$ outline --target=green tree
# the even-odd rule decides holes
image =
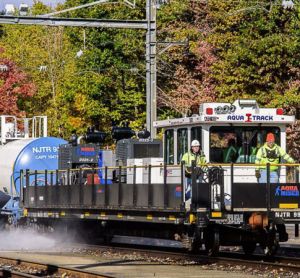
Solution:
[[[158,14],[158,33],[159,41],[186,41],[186,46],[174,46],[170,48],[158,57],[158,82],[159,86],[158,95],[160,114],[163,117],[170,107],[177,112],[174,116],[179,116],[191,113],[191,107],[199,106],[200,102],[215,101],[214,79],[211,75],[211,67],[216,59],[213,46],[207,41],[207,37],[211,31],[208,19],[209,13],[207,4],[197,1],[179,1],[175,0],[169,5],[164,5]]]
[[[73,128],[84,128],[84,124],[92,124],[102,130],[109,130],[113,124],[122,124],[129,121],[133,128],[141,128],[145,121],[145,80],[140,77],[144,75],[144,62],[145,48],[144,41],[145,32],[138,30],[121,30],[102,28],[68,28],[68,34],[71,44],[78,50],[83,50],[83,55],[76,60],[77,73],[73,80],[72,84],[68,84],[67,94],[61,95],[60,101],[69,109],[66,114],[70,114]],[[131,9],[123,5],[103,5],[95,6],[89,9],[85,9],[74,11],[69,14],[73,17],[104,18],[117,19],[131,19],[142,18],[144,15],[140,8],[141,3],[137,2],[138,9]],[[73,6],[86,3],[89,1],[66,1],[65,7]],[[85,32],[86,44],[83,46],[83,34]],[[87,104],[86,105],[78,104],[79,100]]]
[[[299,107],[300,95],[299,89],[300,81],[300,33],[299,6],[292,10],[284,10],[280,2],[261,1],[257,5],[245,0],[237,2],[233,0],[221,1],[213,0],[209,2],[210,17],[212,21],[212,31],[207,40],[214,46],[218,58],[212,67],[212,74],[216,82],[215,87],[218,100],[232,101],[238,98],[250,98],[255,99],[263,106],[286,108],[289,113],[299,115],[300,105]],[[299,122],[288,131],[288,144],[292,153],[300,143]],[[300,158],[299,153],[293,156]]]
[[[0,45],[8,50],[1,56],[9,58],[16,62],[31,78],[37,88],[37,93],[32,96],[30,105],[27,111],[29,115],[44,114],[49,117],[49,125],[50,133],[55,136],[59,135],[64,136],[68,136],[70,130],[65,130],[60,111],[59,98],[66,90],[65,85],[69,79],[70,81],[77,70],[74,59],[75,54],[63,27],[31,26],[17,26],[3,25],[3,35],[0,41]],[[49,8],[40,2],[36,2],[32,10],[32,14],[41,14],[49,12]]]
[[[218,62],[214,64],[212,74],[217,82],[216,87],[216,91],[220,99],[232,101],[242,95],[245,98],[256,98],[261,104],[270,106],[291,105],[295,105],[299,100],[299,93],[296,88],[299,77],[299,50],[300,42],[299,37],[300,33],[299,26],[298,10],[290,11],[285,10],[279,5],[273,5],[268,1],[261,1],[262,6],[254,8],[248,5],[248,1],[239,1],[238,5],[233,1],[226,1],[226,7],[219,4],[219,0],[210,2],[214,24],[214,32],[209,36],[209,40],[218,51]]]

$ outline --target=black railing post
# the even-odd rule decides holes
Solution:
[[[20,185],[20,199],[21,203],[24,203],[24,192],[23,177],[23,171],[21,168],[20,173],[19,179]]]
[[[96,169],[92,168],[92,188],[91,192],[92,196],[91,195],[92,206],[95,206],[96,196],[95,184],[94,180],[95,174],[95,170]]]
[[[164,164],[164,185],[163,183],[164,189],[164,207],[167,208],[168,206],[168,194],[167,179],[167,166],[168,165]]]
[[[136,177],[136,165],[134,165],[133,168],[133,206],[135,207],[137,204],[137,192]]]
[[[50,188],[51,196],[50,200],[51,204],[55,204],[53,202],[53,192],[54,192],[53,188],[54,190],[53,185],[53,171],[51,171],[50,174]]]
[[[45,174],[44,177],[45,181],[45,185],[49,184],[48,183],[48,170],[45,170]]]
[[[231,180],[231,191],[230,189],[231,195],[231,211],[233,211],[233,202],[234,196],[233,191],[234,193],[233,189],[234,185],[234,165],[235,164],[231,163],[231,169],[230,174],[231,172],[231,178],[230,176]]]
[[[299,237],[299,223],[296,223],[295,226],[295,237]]]
[[[67,169],[67,194],[68,204],[70,207],[71,203],[71,193],[70,180],[70,176],[71,172],[70,169]]]
[[[30,176],[29,169],[26,169],[25,172],[25,186],[28,187],[29,187],[30,184],[29,177]]]
[[[104,191],[104,195],[105,193],[104,198],[105,196],[104,201],[104,205],[106,206],[108,205],[109,197],[109,190],[107,180],[108,171],[108,167],[106,165],[105,168],[105,178]]]
[[[185,178],[184,167],[185,163],[183,160],[181,163],[181,209],[184,209],[184,198],[185,190],[184,186]]]
[[[55,190],[56,204],[59,205],[60,205],[60,200],[59,187],[60,189],[59,184],[59,172],[60,171],[56,170],[56,175],[55,180],[56,178],[55,186]]]
[[[55,185],[57,185],[58,187],[59,183],[59,172],[57,169],[55,172],[56,176],[55,177]]]
[[[70,169],[67,169],[67,186],[71,185],[70,184]]]
[[[154,206],[153,205],[153,187],[151,183],[151,172],[152,166],[150,165],[148,165],[148,207]]]
[[[270,185],[271,187],[270,182],[270,163],[267,163],[266,171],[267,181],[266,179],[267,193],[267,209],[269,215],[270,212],[270,188],[271,190]]]
[[[29,169],[26,169],[26,174],[25,172],[26,177],[25,178],[26,194],[27,205],[29,206],[31,204],[29,203],[30,197],[30,174]]]
[[[221,183],[219,183],[221,187],[221,201],[220,199],[221,205],[221,210],[224,211],[225,209],[225,198],[224,181],[224,170],[223,168],[219,168],[219,176],[218,181]]]
[[[35,170],[34,175],[35,178],[34,183],[34,199],[35,207],[37,207],[37,200],[38,196],[37,187],[37,174],[38,176],[37,170]]]
[[[212,182],[213,184],[212,171],[208,171],[208,201],[207,208],[209,209],[209,213],[214,208],[213,203],[214,202],[213,199]]]
[[[45,205],[48,206],[48,172],[49,171],[45,170],[45,174],[44,178],[45,182]]]
[[[119,166],[119,174],[118,181],[119,179],[118,188],[118,206],[121,206],[122,200],[122,181],[121,183],[122,175],[122,166]]]
[[[80,168],[79,171],[79,182],[80,186],[83,182],[81,181],[83,181],[83,177],[82,174],[83,176],[82,168]]]
[[[53,186],[53,173],[51,170],[50,175],[50,186]]]
[[[235,164],[231,163],[231,169],[230,174],[231,172],[231,178],[230,176],[231,180],[231,190],[234,182],[234,165]]]
[[[79,203],[81,207],[83,203],[83,193],[84,195],[83,190],[82,175],[82,170],[80,167],[79,172]]]
[[[190,208],[192,212],[196,207],[197,205],[197,198],[195,197],[199,196],[192,190],[198,187],[196,181],[196,172],[195,170],[196,166],[196,162],[194,159],[191,164],[191,178],[192,182],[190,188],[190,192],[191,206]]]

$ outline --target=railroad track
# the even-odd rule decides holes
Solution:
[[[215,257],[208,257],[202,251],[198,254],[193,254],[185,252],[183,249],[175,248],[153,248],[151,245],[148,249],[144,246],[126,247],[123,244],[122,247],[117,246],[85,245],[78,244],[80,245],[74,247],[85,248],[89,250],[96,250],[100,252],[112,252],[123,254],[125,255],[134,253],[138,256],[144,257],[147,259],[153,259],[158,258],[164,260],[165,258],[167,263],[173,260],[174,263],[194,262],[200,264],[217,264],[240,265],[254,268],[273,269],[295,272],[300,273],[300,259],[295,257],[278,256],[272,257],[267,257],[264,255],[259,254],[249,255],[239,252],[220,252],[219,256]],[[173,251],[168,251],[171,249],[176,249]]]
[[[266,268],[271,269],[276,269],[295,272],[297,273],[300,272],[300,259],[287,257],[279,257],[267,258],[263,256],[259,255],[245,256],[240,256],[244,254],[226,254],[225,256],[221,253],[219,257],[211,258],[213,262],[219,263],[238,264],[244,265],[250,267]]]
[[[36,262],[22,260],[14,258],[0,257],[0,265],[1,263],[0,272],[0,277],[33,277],[61,277],[92,278],[116,278],[112,276],[96,272],[83,270],[75,268],[63,267],[58,265],[44,264]]]
[[[155,248],[152,246],[145,248],[145,246],[117,246],[77,244],[73,244],[68,247],[77,250],[80,254],[84,254],[85,249],[90,256],[94,251],[101,259],[101,253],[111,253],[112,256],[117,255],[122,257],[126,262],[128,254],[133,259],[149,261],[156,261],[160,263],[166,264],[183,265],[194,264],[203,265],[222,266],[226,269],[227,266],[241,266],[259,270],[263,272],[268,272],[273,270],[277,270],[281,272],[285,272],[300,273],[300,259],[293,257],[285,257],[279,256],[272,258],[268,258],[263,255],[258,255],[247,256],[241,253],[235,252],[221,252],[218,257],[209,257],[204,255],[204,253],[196,254],[185,253],[183,249],[177,248],[171,252],[171,248]],[[87,271],[80,269],[63,267],[55,265],[47,265],[35,262],[31,262],[13,258],[0,257],[0,264],[5,266],[4,269],[0,269],[0,277],[61,277],[65,276],[70,277],[88,278],[97,277],[108,277],[112,278],[112,276],[107,275],[96,272]]]

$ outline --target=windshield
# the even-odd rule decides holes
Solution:
[[[264,144],[266,137],[267,133],[272,132],[275,136],[276,144],[280,145],[280,129],[277,127],[264,127],[255,126],[251,127],[210,127],[210,162],[229,163],[254,163],[258,149]]]

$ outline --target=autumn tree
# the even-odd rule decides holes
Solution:
[[[283,107],[290,113],[298,115],[300,99],[300,43],[299,38],[300,34],[299,7],[295,6],[294,10],[286,10],[280,5],[274,5],[271,1],[264,0],[255,5],[243,0],[238,2],[233,0],[223,1],[212,0],[208,2],[213,31],[208,37],[208,41],[216,50],[218,59],[211,68],[212,74],[216,82],[215,87],[216,95],[219,100],[231,102],[238,98],[247,98],[256,99],[262,106],[273,107]],[[288,142],[290,149],[295,149],[296,145],[300,143],[300,137],[298,124],[294,124],[288,132]]]
[[[8,59],[1,58],[0,61],[1,68],[0,69],[0,113],[3,114],[11,115],[20,117],[25,116],[29,108],[29,103],[32,97],[36,91],[36,86],[33,84],[28,75],[18,68],[16,64]],[[0,52],[4,53],[4,50],[0,48]]]
[[[145,70],[145,31],[141,30],[131,30],[107,28],[69,28],[67,31],[70,41],[77,51],[82,50],[83,54],[75,60],[76,64],[77,72],[74,76],[72,82],[68,82],[65,92],[60,99],[61,103],[65,103],[64,108],[68,109],[69,123],[77,130],[89,124],[95,125],[98,128],[105,131],[109,131],[114,124],[119,125],[129,122],[131,127],[138,129],[144,126],[145,120],[145,81],[143,78]],[[65,16],[89,18],[140,19],[145,17],[144,10],[144,1],[136,1],[137,9],[132,9],[120,3],[119,5],[102,5],[94,6],[88,9],[82,9],[71,12]],[[89,1],[67,1],[65,3],[65,8],[86,3]]]
[[[209,16],[207,5],[198,1],[175,1],[170,5],[165,5],[159,13],[159,36],[161,41],[186,41],[186,46],[174,46],[165,52],[158,60],[158,83],[162,88],[158,89],[159,108],[169,107],[176,111],[178,115],[188,115],[191,111],[191,107],[197,106],[201,103],[215,100],[214,79],[211,74],[211,68],[217,59],[214,53],[214,48],[206,39],[211,31],[208,18]]]
[[[281,5],[274,5],[268,0],[263,0],[253,7],[252,2],[244,0],[212,0],[208,1],[190,0],[174,0],[169,4],[162,5],[158,12],[157,52],[158,100],[159,118],[187,115],[192,112],[190,108],[208,101],[226,101],[231,102],[238,98],[254,98],[263,106],[284,107],[288,113],[295,113],[299,116],[300,88],[300,26],[298,6],[293,10],[284,10]],[[145,30],[124,30],[101,28],[95,28],[24,26],[2,26],[0,33],[0,47],[5,47],[7,52],[0,54],[0,58],[12,61],[32,78],[37,90],[26,105],[19,101],[30,114],[45,114],[49,116],[51,134],[67,137],[74,129],[81,133],[90,125],[95,125],[99,129],[108,131],[112,124],[122,124],[127,121],[135,129],[142,127],[145,122],[146,111],[145,72]],[[137,0],[135,10],[123,5],[100,5],[74,11],[61,15],[68,17],[90,18],[145,19],[145,0]],[[290,146],[300,143],[299,126],[295,124],[288,132]],[[33,9],[33,14],[41,14],[49,12],[49,8],[37,1]],[[88,0],[67,0],[59,9],[85,4]],[[185,45],[173,45],[167,49],[159,42],[179,42],[185,42]],[[80,49],[84,51],[80,57],[75,55]],[[45,70],[38,70],[43,65]]]

